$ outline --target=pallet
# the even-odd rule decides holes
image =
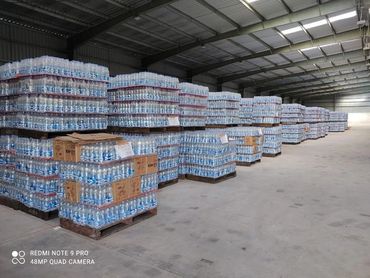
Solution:
[[[282,142],[282,144],[289,145],[298,145],[302,142],[304,142],[302,141],[300,142]]]
[[[250,127],[253,125],[251,124],[240,124],[237,126],[242,127]]]
[[[180,174],[179,173],[178,178],[183,180],[184,178],[185,180],[186,176],[185,174]]]
[[[236,127],[239,125],[237,124],[231,124],[227,125],[206,125],[206,128],[211,128],[209,129],[215,128],[219,128],[221,129],[231,127]]]
[[[276,157],[282,154],[280,151],[279,153],[275,154],[263,153],[262,156],[265,157]]]
[[[250,166],[257,163],[261,162],[261,159],[251,162],[236,162],[236,165],[239,166]]]
[[[19,210],[36,217],[44,220],[48,220],[53,219],[58,217],[58,210],[55,210],[47,212],[42,211],[35,208],[33,208],[29,207],[18,201],[4,196],[0,196],[0,204],[14,209]]]
[[[203,177],[189,174],[186,174],[186,179],[208,183],[214,184],[227,180],[231,178],[236,177],[236,172],[232,172],[224,176],[217,178],[214,179],[214,178]]]
[[[178,183],[178,179],[179,178],[175,179],[159,183],[158,185],[158,189],[161,189],[168,186]]]
[[[25,137],[37,139],[49,139],[54,138],[60,136],[64,136],[71,133],[76,132],[83,134],[96,133],[106,132],[106,130],[88,130],[74,131],[54,132],[48,132],[33,130],[23,129],[7,128],[3,128],[5,129],[1,129],[1,134],[4,135],[16,135],[20,137]]]
[[[92,239],[98,240],[112,234],[127,228],[153,216],[157,215],[157,208],[149,210],[127,219],[116,222],[109,225],[105,227],[98,229],[87,226],[83,226],[75,223],[72,220],[64,218],[60,218],[60,226],[63,228],[71,231],[88,237]]]
[[[254,124],[251,126],[258,127],[275,127],[280,125],[280,123],[276,124],[269,124],[265,123],[257,124],[258,123]]]
[[[201,127],[181,127],[181,131],[198,131],[205,130],[205,126]]]
[[[181,127],[179,126],[175,126],[173,127],[166,127],[146,128],[136,128],[116,127],[108,127],[108,132],[115,133],[134,133],[145,134],[157,132],[179,132],[181,131]]]

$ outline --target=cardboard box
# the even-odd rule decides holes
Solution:
[[[244,138],[244,144],[248,146],[255,146],[260,145],[264,142],[261,141],[263,141],[263,137],[261,136],[247,136],[245,137]]]
[[[133,198],[141,194],[141,176],[136,176],[136,177],[125,179],[112,183],[113,202],[116,203],[122,202],[124,200],[131,198]]]
[[[158,170],[158,162],[157,155],[149,155],[145,156],[138,156],[133,158],[134,162],[134,174],[135,176],[156,173]]]
[[[89,144],[94,144],[99,142],[110,141],[114,141],[118,145],[130,144],[119,136],[105,133],[85,134],[74,133],[67,136],[61,136],[54,139],[53,149],[54,153],[54,159],[57,160],[69,162],[80,162],[80,157],[82,146]]]
[[[80,199],[81,185],[77,182],[70,180],[69,180],[64,183],[64,199],[70,202],[76,203],[80,202]]]

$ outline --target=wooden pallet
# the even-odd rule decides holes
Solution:
[[[300,142],[282,142],[282,144],[289,145],[297,145],[301,143],[302,142],[304,142],[302,141]]]
[[[219,128],[221,129],[231,127],[236,127],[239,125],[237,124],[232,124],[228,125],[206,125],[206,128],[211,128],[209,129],[215,128]]]
[[[175,126],[173,127],[167,127],[147,128],[136,128],[116,127],[108,127],[108,132],[117,133],[137,133],[146,134],[156,132],[177,132],[181,131],[181,127],[179,126]]]
[[[214,184],[227,180],[231,178],[236,177],[236,172],[233,172],[218,178],[212,178],[204,177],[188,174],[186,174],[186,178],[190,180],[197,181]]]
[[[280,125],[280,123],[276,124],[272,124],[264,123],[258,124],[256,123],[251,126],[258,127],[275,127]]]
[[[205,130],[205,126],[201,127],[181,127],[181,130],[184,131],[196,131]]]
[[[175,179],[159,183],[158,185],[158,189],[161,189],[168,186],[178,183],[178,179],[179,178]]]
[[[92,239],[98,240],[112,234],[127,228],[140,222],[157,214],[157,208],[149,210],[130,218],[113,223],[112,224],[99,229],[93,228],[88,226],[84,226],[74,223],[72,220],[64,218],[60,218],[60,226],[63,228],[71,231],[88,237]]]
[[[14,209],[19,210],[36,217],[44,220],[48,220],[53,219],[58,217],[58,210],[55,210],[47,212],[42,211],[35,208],[33,208],[29,207],[18,201],[4,196],[0,196],[0,204]]]
[[[185,179],[186,177],[186,175],[184,174],[179,174],[178,177],[180,179]]]
[[[237,126],[242,127],[250,127],[253,125],[251,124],[240,124]]]
[[[275,154],[263,153],[263,157],[276,157],[282,154],[281,153],[280,151],[279,153]]]
[[[236,165],[239,166],[250,166],[257,163],[261,162],[261,159],[251,162],[238,162],[237,160]]]

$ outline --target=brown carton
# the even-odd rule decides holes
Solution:
[[[80,195],[81,187],[79,183],[74,181],[68,180],[64,183],[64,199],[70,202],[76,203],[80,201]]]
[[[92,144],[105,141],[114,141],[118,145],[129,144],[121,137],[116,135],[104,133],[86,134],[73,133],[66,136],[62,136],[54,138],[54,159],[69,162],[79,162],[80,158],[81,150],[82,146],[89,144]]]
[[[244,144],[248,146],[252,146],[261,145],[262,143],[262,136],[246,136],[244,139]]]
[[[158,171],[157,167],[158,169],[157,155],[149,155],[145,156],[138,156],[133,158],[134,164],[134,168],[135,176],[149,174],[155,173]]]
[[[126,199],[133,198],[141,194],[141,176],[125,179],[112,183],[113,202],[120,202]]]

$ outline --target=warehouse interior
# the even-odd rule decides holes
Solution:
[[[369,170],[370,162],[370,65],[369,0],[65,0],[61,1],[39,0],[1,0],[0,5],[0,65],[45,55],[101,65],[108,68],[110,76],[143,72],[151,72],[177,78],[181,81],[208,87],[210,92],[236,92],[243,98],[280,96],[283,104],[299,104],[309,107],[319,107],[348,114],[349,129],[342,133],[331,133],[325,138],[296,145],[283,145],[282,156],[263,158],[262,163],[246,167],[237,166],[237,176],[217,184],[202,184],[187,178],[158,192],[158,215],[98,241],[59,227],[59,219],[45,221],[0,204],[0,269],[5,277],[181,277],[343,277],[365,278],[370,274],[370,236]],[[32,252],[48,250],[86,251],[82,258],[94,260],[94,264],[84,263],[73,265],[50,261],[32,263]],[[25,265],[12,262],[13,250],[24,250],[30,260]],[[34,259],[54,258],[35,254]]]

